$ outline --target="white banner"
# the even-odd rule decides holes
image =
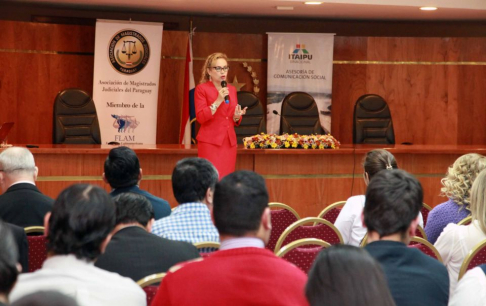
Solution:
[[[93,96],[100,125],[101,138],[102,144],[117,142],[121,144],[156,144],[156,139],[158,92],[161,54],[163,23],[129,22],[102,20],[98,20],[96,26]]]
[[[331,131],[332,74],[333,64],[333,56],[334,34],[278,33],[268,33],[268,39],[267,117],[267,133],[279,134],[280,125],[280,117],[282,102],[286,95],[292,92],[301,91],[310,94],[316,102],[319,112],[320,123],[327,134]]]

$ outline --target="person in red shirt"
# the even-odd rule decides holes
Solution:
[[[268,194],[264,180],[260,175],[249,171],[237,171],[226,176],[216,185],[213,204],[213,218],[220,235],[221,245],[220,250],[213,253],[204,259],[184,263],[171,268],[163,280],[152,305],[175,305],[180,306],[191,305],[229,305],[233,306],[246,305],[276,305],[291,306],[308,305],[304,293],[304,289],[307,277],[303,271],[263,247],[269,240],[271,230],[270,211],[268,204]]]
[[[197,136],[198,144],[198,157],[207,159],[218,169],[220,179],[235,170],[237,141],[236,135],[234,127],[240,124],[242,117],[246,112],[246,106],[243,110],[237,101],[236,89],[233,85],[226,84],[229,68],[226,55],[222,53],[213,53],[207,58],[203,67],[200,83],[195,90],[195,107],[197,120],[201,125]]]

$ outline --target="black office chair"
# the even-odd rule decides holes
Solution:
[[[393,125],[390,110],[385,100],[380,96],[373,94],[368,94],[360,97],[356,102],[354,110],[353,133],[353,144],[395,144],[395,139]]]
[[[101,142],[99,123],[94,102],[88,93],[80,89],[70,88],[59,92],[55,98],[54,107],[54,119],[53,144],[100,144]]]
[[[248,107],[240,125],[235,127],[235,131],[237,136],[237,141],[240,145],[243,143],[242,138],[247,137],[262,133],[266,133],[266,122],[263,107],[260,101],[256,95],[251,92],[241,91],[237,93],[238,104],[240,104],[242,108]]]
[[[323,134],[324,132],[319,120],[319,113],[316,102],[312,96],[304,92],[292,92],[285,97],[282,103],[281,117],[280,134],[290,133],[291,134],[296,133],[302,135],[319,134]]]

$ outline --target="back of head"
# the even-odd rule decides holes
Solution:
[[[421,209],[423,200],[423,192],[420,182],[410,174],[402,170],[391,170],[378,172],[370,182],[367,188],[365,205],[364,210],[364,222],[369,232],[374,231],[378,233],[380,238],[389,235],[399,233],[405,234],[411,223],[418,215]]]
[[[441,194],[453,200],[457,204],[464,207],[469,208],[470,202],[470,193],[473,183],[480,172],[484,169],[486,169],[486,157],[475,153],[471,153],[460,156],[449,169],[448,167],[447,175],[441,181],[443,186],[441,189]]]
[[[123,224],[128,224],[137,223],[145,227],[152,218],[154,218],[154,212],[153,207],[149,200],[144,196],[139,194],[131,193],[122,193],[117,196],[113,199],[115,203],[116,209],[116,225]]]
[[[10,230],[6,224],[0,221],[0,295],[8,296],[14,285],[16,281],[19,272],[17,268],[18,252],[16,243],[15,243],[13,235]]]
[[[218,180],[218,173],[216,169],[208,160],[200,158],[186,158],[179,161],[174,168],[172,175],[172,184],[174,196],[179,204],[182,204],[192,202],[199,202],[204,199],[208,189],[214,190],[214,187]]]
[[[53,291],[40,291],[25,296],[19,299],[15,302],[10,305],[12,306],[78,306],[78,303],[74,299],[59,292]]]
[[[110,196],[101,187],[85,184],[75,184],[62,191],[54,203],[49,221],[47,238],[48,240],[48,251],[55,255],[62,255],[73,254],[79,259],[83,259],[91,261],[97,258],[101,252],[101,245],[115,225],[115,206]]]
[[[335,245],[321,251],[317,257],[309,273],[309,277],[305,290],[306,296],[311,306],[324,305],[329,305],[352,306],[356,305],[367,306],[391,306],[395,305],[382,270],[379,264],[363,249],[357,247],[346,245]]]
[[[395,157],[389,152],[383,149],[377,149],[370,151],[365,155],[363,163],[364,170],[368,175],[370,181],[374,175],[380,171],[386,169],[390,170],[393,169],[398,169],[398,166]]]
[[[33,176],[35,172],[35,163],[34,158],[32,154],[28,149],[20,147],[12,147],[6,149],[0,153],[0,170],[5,173],[10,175],[25,174],[29,174]]]
[[[477,177],[474,182],[471,189],[471,202],[470,206],[471,214],[473,220],[478,220],[481,229],[486,235],[486,170],[482,170]]]
[[[104,168],[105,177],[112,188],[121,188],[134,186],[138,183],[140,174],[140,165],[139,160],[135,152],[131,149],[127,147],[122,146],[110,150],[108,157],[105,161]]]
[[[216,186],[214,197],[214,205],[213,212],[215,225],[221,235],[229,235],[239,237],[248,234],[256,233],[259,228],[262,215],[264,211],[268,206],[268,192],[263,177],[251,171],[237,171],[224,177]]]

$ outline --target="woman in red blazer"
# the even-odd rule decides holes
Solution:
[[[222,87],[221,82],[227,80],[227,75],[229,68],[227,62],[227,56],[222,53],[214,53],[209,55],[203,67],[200,83],[195,90],[195,102],[196,116],[197,120],[201,125],[197,136],[198,144],[198,157],[205,158],[209,160],[218,170],[220,179],[235,170],[237,141],[236,135],[234,127],[240,124],[242,117],[246,112],[246,106],[243,110],[237,102],[236,88],[228,83],[227,87]],[[225,101],[226,96],[230,97]]]

